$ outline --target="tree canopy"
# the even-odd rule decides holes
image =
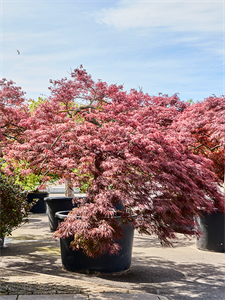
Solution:
[[[212,212],[215,206],[224,212],[225,198],[218,186],[222,179],[213,168],[213,160],[207,155],[194,151],[202,141],[195,137],[203,129],[207,131],[210,143],[220,143],[221,152],[224,146],[224,127],[220,119],[220,126],[208,122],[224,115],[224,98],[212,97],[202,104],[190,104],[180,100],[177,95],[170,96],[164,95],[152,96],[133,89],[128,92],[124,91],[122,86],[114,84],[110,85],[100,80],[95,82],[82,66],[71,73],[71,78],[51,81],[51,96],[33,110],[32,114],[21,119],[17,125],[25,129],[22,141],[17,139],[5,146],[4,153],[10,170],[10,163],[25,161],[30,166],[22,172],[41,174],[48,180],[47,173],[56,174],[61,178],[70,178],[75,187],[81,187],[85,184],[87,197],[81,206],[73,210],[54,236],[65,237],[74,234],[73,249],[82,248],[87,255],[93,256],[100,255],[105,252],[115,253],[119,250],[115,240],[121,234],[119,226],[112,217],[119,212],[114,208],[119,204],[123,205],[120,215],[124,221],[130,220],[141,233],[156,234],[162,243],[168,246],[175,237],[174,227],[182,227],[184,232],[191,235],[197,234],[192,229],[194,225],[193,216],[201,214],[199,208],[204,207],[206,211]],[[210,101],[217,104],[216,110],[212,107],[205,113]],[[210,147],[216,147],[213,145],[206,144]]]

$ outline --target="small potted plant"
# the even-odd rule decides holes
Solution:
[[[1,238],[0,246],[3,246],[5,236],[10,235],[12,231],[22,224],[28,222],[28,215],[31,204],[30,206],[27,201],[26,193],[13,179],[8,177],[4,174],[2,170],[0,170],[0,240]]]
[[[80,188],[82,184],[86,184],[86,199],[81,200],[81,205],[70,212],[54,234],[54,238],[61,238],[62,252],[70,263],[63,266],[74,271],[106,271],[99,268],[99,264],[92,264],[89,259],[102,258],[101,266],[105,266],[111,257],[119,261],[124,245],[123,239],[126,235],[126,229],[131,227],[144,234],[155,234],[163,245],[171,245],[176,236],[175,227],[186,228],[186,234],[198,236],[199,232],[191,230],[195,224],[192,216],[200,214],[199,207],[204,206],[209,213],[216,207],[222,211],[225,204],[224,196],[217,188],[215,175],[210,168],[210,161],[201,156],[193,154],[186,145],[179,141],[176,130],[170,127],[176,117],[185,110],[186,104],[176,96],[161,95],[154,97],[135,90],[124,92],[122,86],[108,85],[101,81],[95,82],[81,66],[71,73],[72,80],[64,79],[52,82],[51,97],[35,111],[35,118],[27,118],[24,122],[25,126],[30,126],[22,145],[13,144],[6,155],[19,159],[25,158],[30,164],[39,165],[43,172],[50,172],[62,178],[70,178],[74,187]],[[132,248],[132,233],[129,228],[129,244]],[[81,253],[83,265],[76,265]],[[121,265],[120,271],[129,268],[129,264]],[[85,101],[78,106],[74,102],[79,100]],[[106,272],[114,272],[113,264]],[[131,249],[127,261],[131,261]]]

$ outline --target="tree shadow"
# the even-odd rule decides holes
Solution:
[[[30,227],[28,228],[32,230],[33,229],[37,230],[40,229],[49,228],[49,225],[48,220],[41,220],[43,219],[32,217],[34,218],[29,218],[29,223],[25,225]]]
[[[54,282],[50,283],[29,283],[13,282],[9,282],[2,280],[0,280],[0,295],[33,295],[31,294],[37,295],[58,294],[83,294],[82,288],[77,286],[73,286],[65,284],[57,284],[57,286]],[[21,272],[19,276],[23,276]],[[86,295],[83,299],[87,299]]]
[[[19,269],[26,271],[30,271],[35,272],[37,271],[45,273],[46,269],[45,266],[49,265],[49,269],[51,269],[51,266],[55,266],[55,262],[60,258],[60,254],[59,241],[42,240],[40,241],[35,240],[31,241],[27,241],[22,240],[21,243],[11,243],[5,248],[1,248],[1,266],[4,267]]]
[[[151,237],[138,234],[136,234],[135,237],[133,245],[134,247],[147,248],[162,248],[162,246],[157,237],[151,236]],[[182,247],[187,247],[195,244],[195,237],[189,237],[182,234],[176,233],[177,239],[174,239],[173,244],[173,248]]]
[[[133,255],[131,268],[125,272],[118,274],[94,274],[90,275],[70,272],[66,271],[62,267],[59,241],[47,240],[42,240],[17,243],[12,243],[6,248],[1,249],[1,267],[13,270],[21,271],[19,276],[23,276],[22,271],[36,272],[37,273],[57,276],[64,279],[69,278],[82,280],[92,282],[101,285],[106,285],[129,290],[134,289],[149,293],[162,295],[175,300],[190,300],[194,299],[205,300],[211,300],[215,299],[220,300],[224,299],[225,291],[225,279],[224,264],[222,260],[220,265],[214,265],[209,262],[205,263],[195,263],[191,262],[177,263],[175,255],[173,260],[165,259],[161,256],[157,256],[157,250],[161,246],[157,239],[141,236],[137,236],[134,243],[135,247],[143,248],[144,251]],[[181,237],[175,247],[188,247],[193,245],[195,241]],[[148,252],[147,248],[155,248],[153,256]],[[221,260],[225,257],[221,253]],[[55,285],[53,281],[52,288]],[[34,224],[39,222],[32,222]]]
[[[178,264],[173,261],[164,260],[159,257],[145,257],[143,259],[139,258],[133,258],[131,268],[125,273],[111,275],[109,274],[99,275],[100,278],[115,282],[118,282],[122,285],[129,282],[133,289],[143,290],[148,293],[163,295],[175,300],[189,300],[193,299],[206,300],[211,300],[215,299],[220,300],[224,299],[225,291],[225,276],[224,266],[221,261],[221,266],[217,267],[211,264],[198,263],[194,264],[190,263]]]

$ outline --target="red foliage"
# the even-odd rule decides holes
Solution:
[[[27,108],[25,104],[24,92],[22,92],[20,87],[16,87],[13,81],[7,81],[5,78],[0,81],[0,88],[1,86],[0,93],[0,147],[11,141],[16,139],[20,139],[24,130],[19,124],[22,119],[28,117],[28,113]]]
[[[73,235],[74,239],[72,245],[74,249],[82,248],[87,255],[93,256],[100,255],[108,250],[111,254],[118,252],[118,245],[113,242],[121,235],[119,224],[113,218],[118,212],[114,207],[118,204],[122,203],[123,207],[120,213],[124,221],[130,221],[141,233],[156,234],[162,243],[168,245],[175,236],[174,226],[182,226],[187,234],[193,235],[197,233],[190,229],[194,225],[193,216],[200,214],[199,208],[204,206],[209,213],[215,206],[224,211],[225,198],[218,189],[214,172],[210,171],[211,161],[199,155],[193,154],[186,145],[178,140],[176,130],[172,129],[173,121],[186,111],[189,105],[179,100],[177,95],[170,97],[163,95],[152,97],[140,91],[132,90],[128,92],[123,91],[122,86],[110,85],[100,81],[94,82],[82,67],[75,70],[71,75],[71,80],[64,79],[57,81],[53,81],[52,96],[36,110],[32,116],[23,119],[20,123],[26,129],[23,143],[16,141],[8,147],[4,157],[9,161],[24,159],[32,166],[37,166],[37,172],[41,170],[44,175],[50,172],[65,178],[70,177],[75,186],[79,187],[85,183],[87,187],[87,198],[83,205],[73,211],[55,234],[55,237],[65,237]],[[81,99],[83,104],[77,105]],[[136,218],[131,217],[136,214]]]
[[[174,122],[172,127],[178,131],[180,135],[181,142],[186,144],[193,153],[208,158],[213,161],[213,169],[217,176],[219,180],[224,181],[225,152],[225,96],[218,97],[212,96],[201,102],[198,102],[190,106],[181,114],[180,114],[178,119]]]

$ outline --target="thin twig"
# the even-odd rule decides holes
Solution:
[[[205,147],[211,151],[212,151],[220,147],[222,145],[216,145],[215,147],[211,148],[209,146],[202,144],[201,144],[197,146],[192,148],[189,148],[189,150],[195,150],[203,146],[204,147]]]

